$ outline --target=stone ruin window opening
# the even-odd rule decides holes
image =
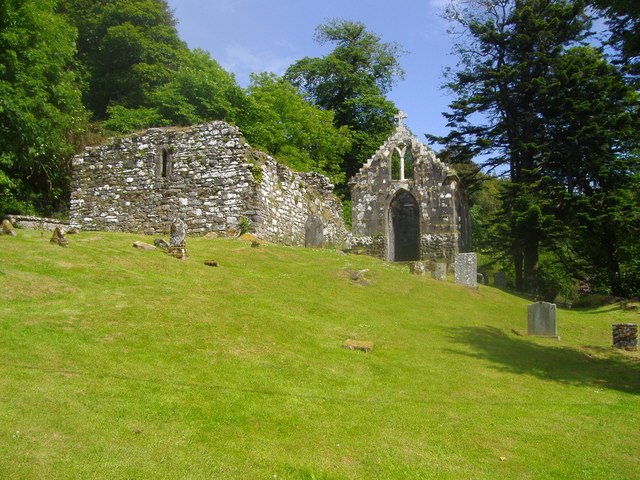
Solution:
[[[410,150],[407,145],[399,145],[394,148],[392,155],[390,164],[391,174],[391,179],[403,181],[405,180],[412,179],[414,175],[414,166],[413,157]]]
[[[171,155],[167,147],[162,147],[160,151],[159,159],[159,169],[158,173],[161,178],[167,178],[171,175],[172,160]]]
[[[408,190],[400,189],[395,195],[389,206],[388,217],[388,249],[390,261],[413,261],[420,260],[420,209],[416,199]]]

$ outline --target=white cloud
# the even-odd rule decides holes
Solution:
[[[292,56],[286,55],[280,55],[270,51],[257,51],[241,45],[232,45],[225,49],[224,57],[220,61],[221,65],[227,70],[233,72],[236,76],[239,83],[244,85],[248,84],[249,74],[251,73],[272,72],[278,75],[282,75],[285,71],[295,60]]]

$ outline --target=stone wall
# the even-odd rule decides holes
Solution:
[[[105,145],[88,148],[73,160],[73,183],[71,199],[71,225],[88,230],[135,232],[147,234],[166,234],[173,218],[181,218],[187,223],[189,234],[204,234],[212,231],[223,235],[230,230],[238,231],[245,224],[264,240],[299,245],[304,245],[304,225],[308,216],[320,212],[325,220],[323,229],[331,243],[344,243],[346,231],[340,215],[339,201],[332,193],[332,185],[321,175],[295,172],[247,144],[237,128],[222,122],[213,122],[187,128],[153,128],[141,133],[111,140]]]
[[[39,230],[52,231],[57,227],[68,228],[69,224],[69,221],[55,219],[43,217],[19,215],[7,215],[7,218],[14,227],[29,230]]]

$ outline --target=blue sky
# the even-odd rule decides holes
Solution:
[[[282,74],[287,67],[300,58],[322,56],[331,50],[331,45],[318,45],[313,40],[315,27],[329,19],[336,18],[360,21],[387,42],[396,42],[410,52],[399,59],[406,73],[405,80],[399,82],[388,96],[409,117],[405,122],[420,140],[425,141],[423,133],[447,134],[446,122],[441,112],[446,110],[451,97],[439,87],[443,82],[443,68],[456,64],[456,57],[451,55],[452,39],[446,32],[448,25],[439,15],[447,0],[256,0],[168,0],[178,22],[180,37],[192,48],[200,48],[208,51],[226,70],[234,73],[241,86],[247,86],[250,73],[266,71]]]

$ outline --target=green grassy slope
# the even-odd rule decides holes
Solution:
[[[558,311],[560,341],[526,336],[526,301],[483,285],[478,291],[409,275],[406,270],[368,257],[340,255],[332,251],[263,246],[257,250],[238,240],[188,239],[190,259],[184,263],[158,252],[143,252],[130,247],[134,240],[152,241],[144,236],[90,232],[71,237],[68,250],[48,243],[48,234],[19,230],[17,238],[0,236],[0,479],[33,479],[611,479],[640,478],[637,460],[640,453],[640,355],[611,350],[611,322],[638,322],[640,315],[610,306],[596,310]],[[346,338],[375,341],[373,353],[349,351],[339,347]],[[369,287],[352,281],[347,271],[368,268]],[[204,266],[205,259],[217,259],[220,268]]]

